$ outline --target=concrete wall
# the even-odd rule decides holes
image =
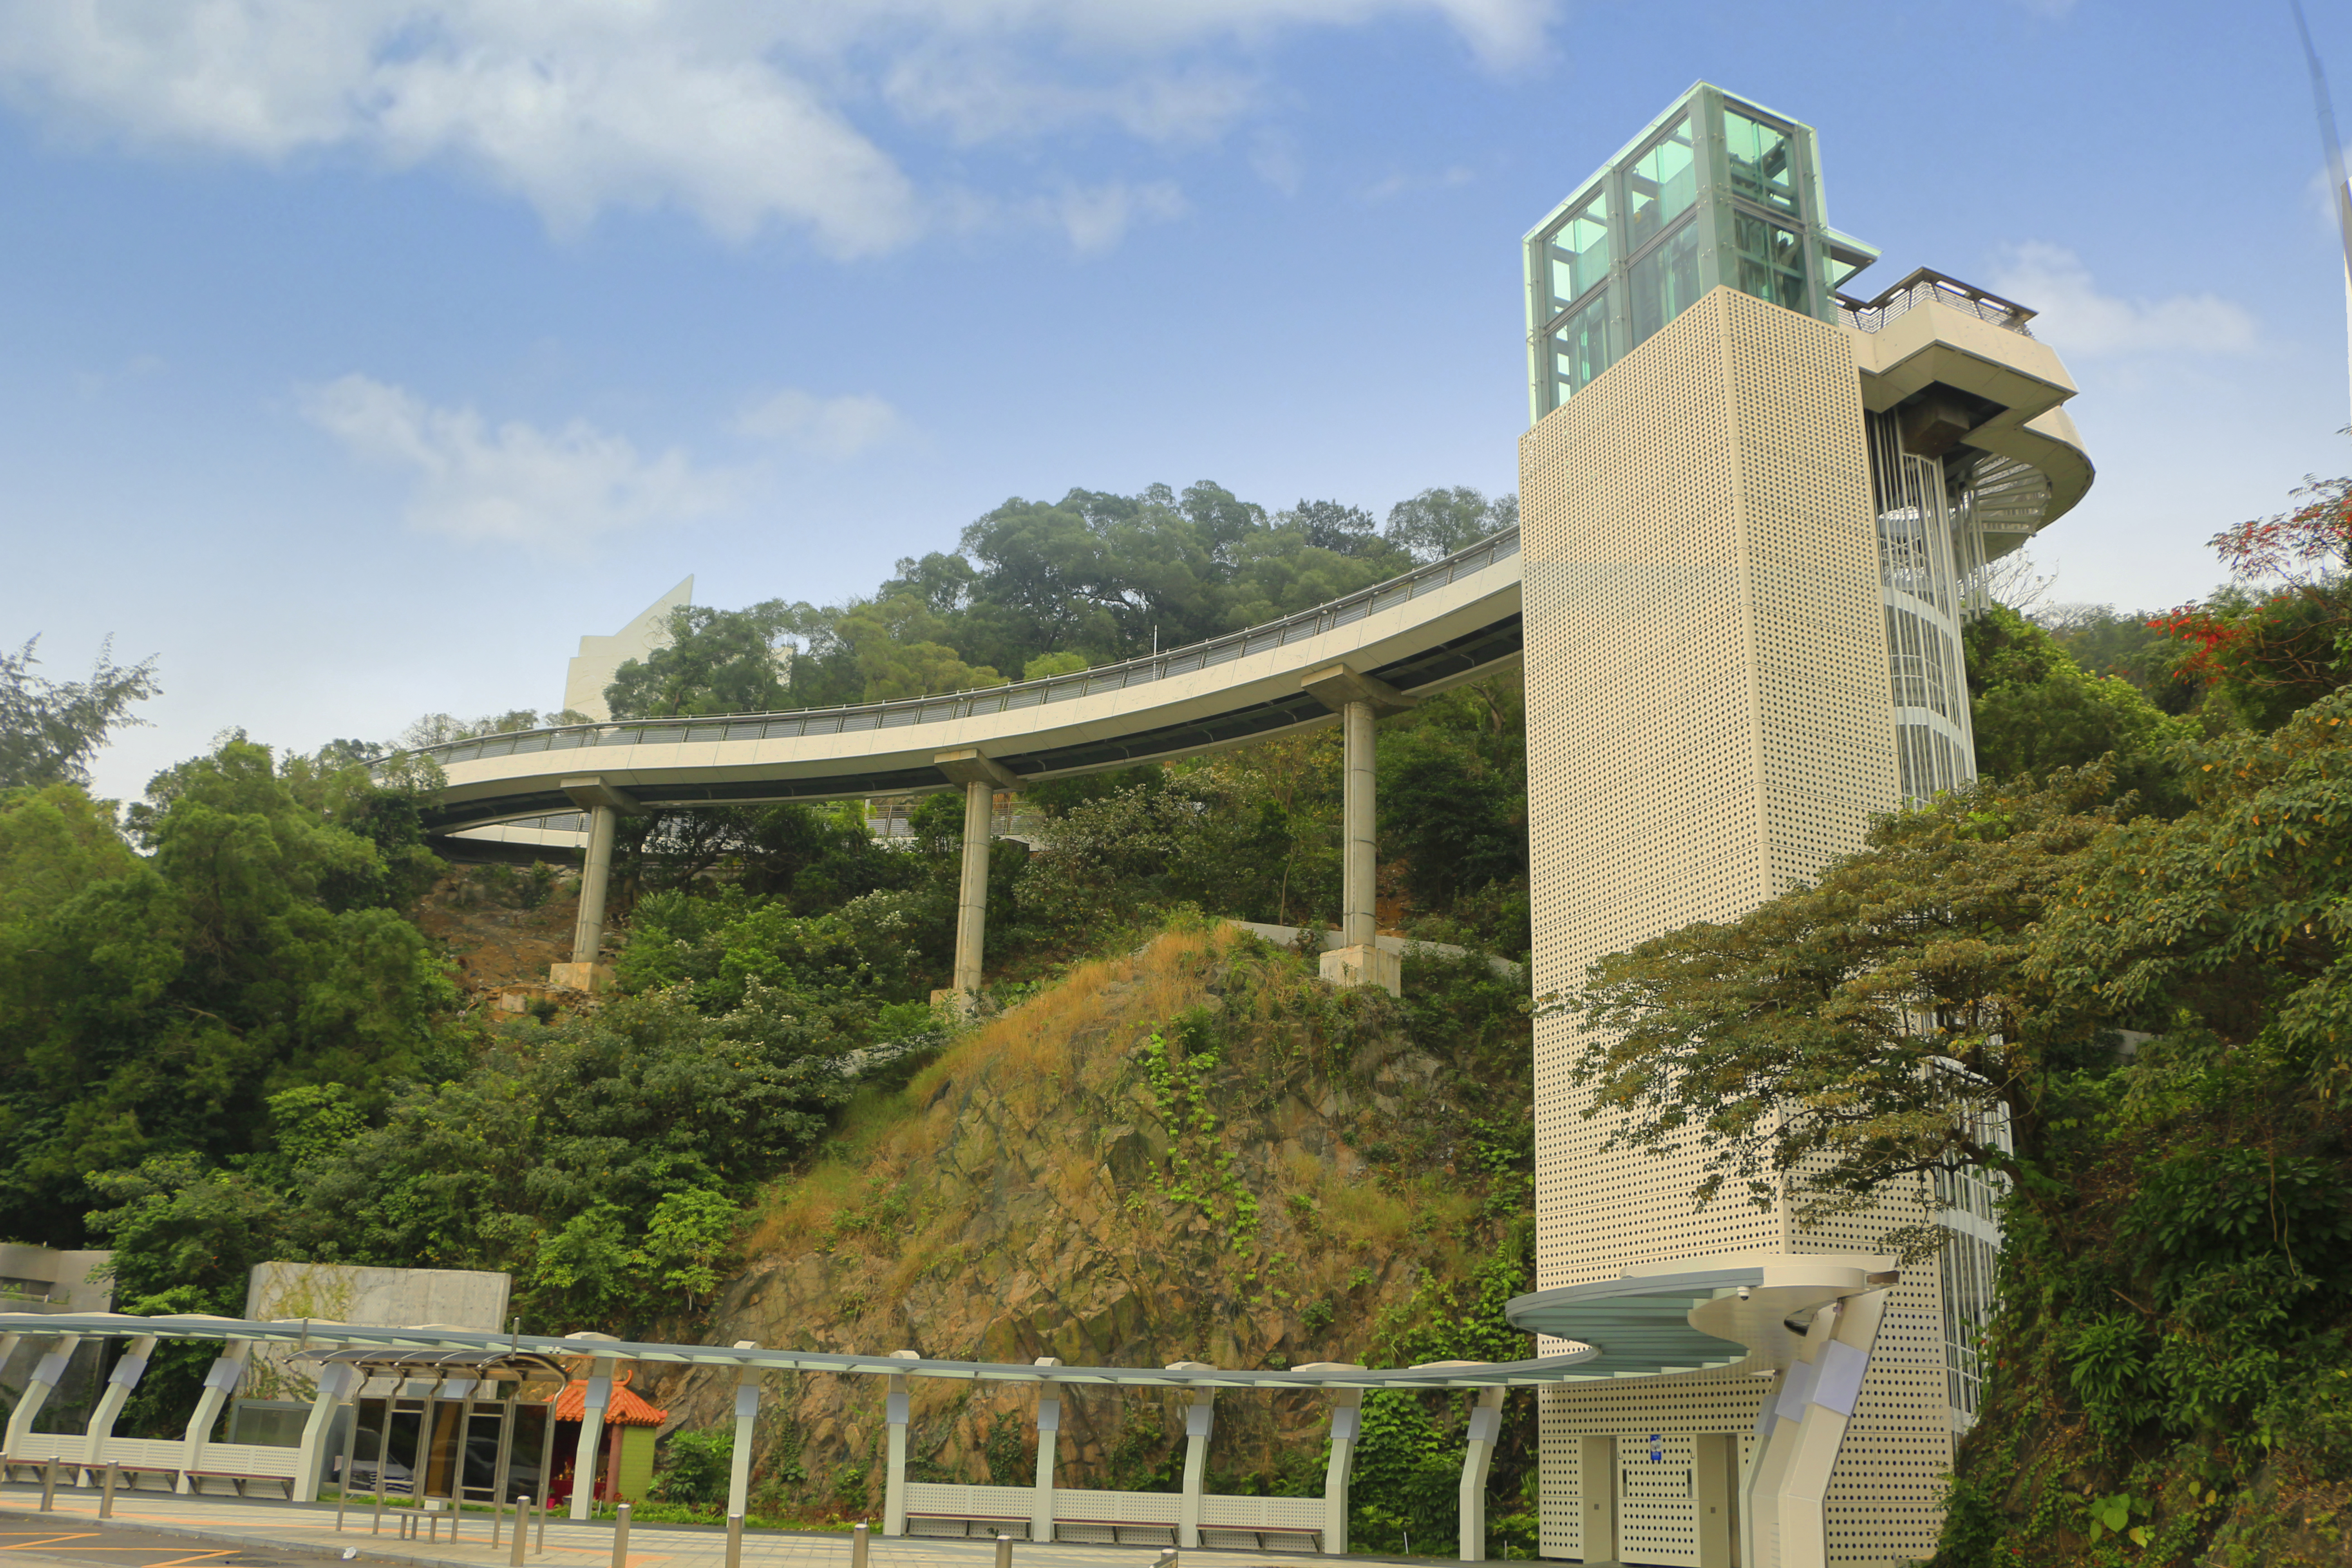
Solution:
[[[111,1279],[91,1278],[111,1262],[111,1251],[59,1251],[38,1246],[0,1243],[0,1306],[9,1311],[49,1314],[103,1312],[114,1310]],[[76,1349],[62,1384],[47,1403],[37,1426],[45,1431],[78,1429],[94,1405],[100,1346],[88,1341]],[[0,1364],[0,1385],[11,1401],[21,1391],[40,1357],[48,1352],[48,1342],[30,1337]]]
[[[388,1268],[275,1261],[255,1265],[249,1279],[245,1317],[266,1321],[308,1318],[352,1324],[399,1326],[438,1325],[486,1331],[507,1328],[511,1278],[499,1272]],[[257,1346],[238,1392],[241,1397],[309,1399],[316,1393],[315,1363],[292,1362],[287,1350]]]

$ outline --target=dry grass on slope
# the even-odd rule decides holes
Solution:
[[[1444,1068],[1410,1046],[1402,1011],[1382,994],[1333,992],[1297,957],[1218,925],[1165,931],[1138,952],[1078,966],[1048,989],[961,1037],[901,1090],[862,1095],[813,1163],[771,1193],[745,1240],[746,1272],[729,1288],[709,1337],[782,1345],[1018,1362],[1050,1353],[1069,1363],[1156,1365],[1188,1356],[1234,1367],[1365,1359],[1379,1323],[1409,1312],[1431,1281],[1465,1279],[1492,1254],[1481,1183],[1436,1161],[1383,1155],[1393,1141],[1449,1115]],[[917,1388],[915,1452],[929,1475],[983,1479],[989,1443],[1018,1394],[966,1384],[923,1384]],[[812,1478],[871,1465],[861,1394],[841,1380],[811,1379],[789,1395],[791,1444]],[[1106,1477],[1163,1448],[1164,1422],[1079,1399],[1067,1415],[1071,1477]],[[1229,1440],[1264,1451],[1225,1462],[1273,1465],[1313,1412],[1267,1408],[1231,1429]]]

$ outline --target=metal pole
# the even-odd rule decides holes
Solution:
[[[339,1533],[343,1527],[344,1511],[352,1489],[358,1426],[367,1378],[362,1371],[359,1383],[352,1391],[342,1453],[337,1477],[338,1494],[335,1529]]]
[[[543,1554],[545,1548],[545,1532],[548,1510],[543,1503],[536,1503],[534,1507],[534,1535],[533,1554]]]
[[[493,1517],[490,1547],[494,1552],[501,1542],[502,1517],[504,1500],[500,1493],[493,1491]]]
[[[867,1568],[869,1529],[867,1522],[860,1521],[853,1527],[852,1537],[850,1568]]]
[[[725,1568],[740,1568],[744,1516],[740,1514],[732,1514],[728,1518],[725,1554]]]
[[[53,1511],[55,1492],[57,1484],[58,1461],[53,1457],[47,1460],[43,1468],[42,1495],[39,1508],[42,1512]]]
[[[120,1462],[110,1461],[106,1468],[102,1487],[100,1512],[100,1518],[110,1518],[113,1512],[115,1493],[121,1471]]]
[[[371,1534],[380,1533],[385,1504],[386,1476],[390,1435],[398,1400],[399,1383],[396,1376],[384,1400],[380,1423],[378,1453],[373,1482],[373,1513]]]
[[[517,1513],[515,1528],[509,1556],[509,1562],[512,1568],[520,1568],[524,1560],[532,1503],[527,1495],[518,1495],[516,1501]]]
[[[1008,1534],[999,1534],[996,1539],[995,1568],[1012,1568],[1013,1555],[1013,1540]]]
[[[627,1502],[621,1502],[616,1509],[616,1524],[611,1556],[611,1568],[625,1568],[632,1505]]]

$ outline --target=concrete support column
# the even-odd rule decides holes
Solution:
[[[1030,1538],[1034,1543],[1054,1541],[1054,1495],[1058,1453],[1058,1434],[1061,1408],[1060,1392],[1054,1384],[1040,1384],[1037,1410],[1037,1448]],[[1043,1366],[1061,1366],[1059,1357],[1038,1357],[1033,1364]]]
[[[1769,1384],[1753,1429],[1754,1443],[1740,1466],[1738,1477],[1738,1562],[1744,1565],[1759,1564],[1762,1560],[1759,1555],[1764,1537],[1759,1525],[1760,1499],[1777,1492],[1778,1468],[1771,1470],[1771,1487],[1765,1486],[1768,1464],[1771,1461],[1780,1422],[1776,1405],[1789,1375],[1786,1368],[1776,1373]]]
[[[963,1006],[977,994],[982,983],[990,848],[991,811],[995,790],[1017,788],[1019,777],[973,746],[935,754],[931,764],[950,782],[965,790],[965,811],[954,968],[950,994]]]
[[[184,1456],[177,1489],[184,1493],[197,1489],[185,1472],[202,1468],[204,1449],[222,1409],[240,1380],[252,1348],[251,1342],[231,1342],[207,1373],[202,1394],[184,1431]]]
[[[92,1468],[103,1466],[103,1448],[128,1399],[142,1377],[158,1342],[156,1336],[142,1336],[132,1341],[110,1374],[108,1386],[86,1426],[85,1465]]]
[[[1342,864],[1343,875],[1340,946],[1323,954],[1320,970],[1325,980],[1342,986],[1380,985],[1395,994],[1401,991],[1401,965],[1396,954],[1381,952],[1376,941],[1376,873],[1375,721],[1379,714],[1409,709],[1417,700],[1386,683],[1340,663],[1302,677],[1304,689],[1340,717],[1344,739]]]
[[[1578,1473],[1583,1562],[1590,1563],[1610,1562],[1616,1558],[1616,1510],[1617,1461],[1615,1438],[1605,1436],[1587,1436],[1579,1439]]]
[[[1788,1466],[1780,1479],[1779,1504],[1780,1568],[1828,1568],[1826,1490],[1859,1396],[1890,1291],[1883,1289],[1845,1299],[1818,1316],[1834,1318],[1834,1324],[1816,1359]]]
[[[588,809],[589,830],[572,947],[572,964],[596,964],[601,949],[612,858],[618,815],[610,805],[597,805]]]
[[[573,1489],[570,1500],[569,1517],[575,1521],[588,1520],[593,1506],[593,1494],[604,1435],[604,1420],[610,1399],[615,1360],[606,1356],[593,1359],[583,1395],[583,1423],[575,1456]],[[423,1447],[420,1443],[419,1476],[424,1475]]]
[[[1470,1415],[1459,1496],[1459,1558],[1465,1563],[1485,1562],[1486,1484],[1493,1453],[1498,1437],[1505,1387],[1497,1386],[1481,1389]]]
[[[965,808],[952,988],[966,996],[977,994],[982,984],[990,852],[990,832],[993,789],[990,783],[976,781],[964,784]]]
[[[341,1363],[329,1364],[321,1370],[313,1404],[299,1442],[293,1500],[303,1503],[317,1500],[326,1466],[335,1412],[360,1384],[362,1375],[357,1367]]]
[[[757,1414],[760,1398],[760,1369],[748,1366],[739,1372],[734,1402],[735,1420],[731,1455],[729,1501],[725,1517],[738,1520],[748,1512],[748,1493]],[[742,1350],[757,1348],[755,1342],[736,1342],[733,1348]]]
[[[895,1374],[887,1379],[887,1442],[883,1534],[897,1538],[906,1534],[907,1496],[906,1467],[910,1405],[908,1379]],[[891,1352],[896,1359],[917,1359],[918,1353],[912,1350]]]
[[[5,1429],[5,1452],[12,1455],[21,1452],[24,1439],[30,1434],[35,1418],[63,1377],[80,1335],[60,1335],[31,1373]]]
[[[1374,943],[1376,928],[1376,831],[1374,713],[1370,700],[1347,700],[1341,710],[1344,736],[1342,945],[1359,949]]]

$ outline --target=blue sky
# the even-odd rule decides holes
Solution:
[[[1270,507],[1328,496],[1378,510],[1430,484],[1509,489],[1526,414],[1518,246],[1523,230],[1692,80],[1707,79],[1820,128],[1832,222],[1885,249],[1864,293],[1927,264],[2032,304],[2084,389],[2071,407],[2101,469],[2093,495],[2036,549],[2060,599],[2161,607],[2211,586],[2210,533],[2277,505],[2305,472],[2349,472],[2344,289],[2301,59],[2284,5],[1988,0],[1977,6],[1432,0],[0,0],[0,642],[38,634],[53,675],[78,674],[109,632],[121,657],[159,656],[165,694],[100,762],[100,786],[121,796],[230,725],[282,746],[393,734],[421,713],[555,705],[577,636],[611,630],[689,571],[704,604],[856,595],[1006,498],[1212,479]],[[2352,83],[2352,12],[2315,8],[2321,55]]]

